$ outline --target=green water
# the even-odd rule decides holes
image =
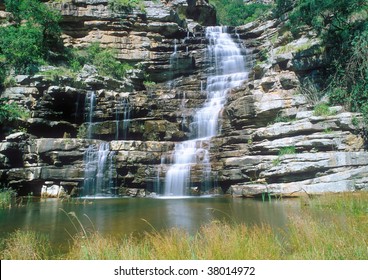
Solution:
[[[142,198],[128,198],[98,199],[86,201],[78,199],[67,202],[56,199],[38,200],[29,203],[25,206],[0,210],[0,236],[3,237],[17,229],[35,231],[46,234],[55,245],[67,246],[71,239],[81,228],[76,219],[72,219],[65,213],[74,212],[85,230],[97,230],[102,234],[118,236],[134,233],[141,233],[145,231],[160,230],[175,227],[184,229],[191,233],[195,233],[201,225],[208,223],[214,220],[225,220],[233,222],[241,222],[249,225],[260,224],[268,224],[275,229],[284,227],[290,214],[298,212],[300,208],[299,200],[278,200],[264,202],[256,200],[221,197],[214,197],[196,198],[164,199]]]

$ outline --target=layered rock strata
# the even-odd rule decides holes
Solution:
[[[52,5],[61,10],[65,45],[81,48],[97,40],[104,46],[118,49],[118,59],[143,65],[138,69],[131,70],[125,80],[118,80],[98,75],[93,66],[85,65],[82,71],[73,77],[62,74],[50,77],[48,68],[33,76],[24,75],[15,77],[15,85],[4,90],[0,95],[16,102],[31,111],[30,119],[16,124],[28,132],[6,133],[0,145],[0,174],[2,184],[17,189],[20,194],[41,194],[42,187],[60,186],[69,194],[82,191],[85,178],[85,152],[90,147],[109,142],[109,150],[114,162],[114,194],[139,196],[162,191],[167,164],[177,142],[191,138],[189,126],[193,120],[194,112],[206,101],[205,82],[209,71],[205,56],[207,45],[202,25],[214,24],[215,19],[212,7],[206,1],[144,1],[145,10],[111,11],[107,0],[76,0]],[[253,196],[269,193],[277,195],[291,195],[368,189],[368,155],[365,148],[366,140],[359,125],[362,120],[358,114],[347,112],[341,107],[329,108],[329,113],[321,116],[314,111],[314,101],[300,89],[306,78],[320,76],[326,66],[322,47],[314,34],[307,32],[297,39],[285,30],[281,21],[269,20],[229,29],[235,39],[243,44],[251,78],[243,85],[230,91],[226,106],[222,113],[220,134],[204,144],[210,148],[212,186],[220,187],[222,191],[238,196]],[[201,187],[202,178],[193,165],[192,179],[194,191]],[[154,83],[143,84],[147,72]]]

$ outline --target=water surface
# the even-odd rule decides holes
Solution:
[[[281,228],[285,226],[288,218],[291,214],[298,212],[300,208],[299,200],[278,200],[267,202],[249,199],[237,199],[226,197],[193,197],[191,198],[163,198],[159,199],[149,198],[108,198],[88,200],[77,199],[67,202],[56,199],[37,200],[30,202],[26,206],[0,210],[0,235],[4,236],[18,229],[35,231],[46,234],[55,245],[68,245],[71,239],[81,228],[76,219],[72,219],[68,213],[73,211],[85,230],[97,230],[102,234],[117,236],[135,233],[141,233],[145,231],[160,230],[177,227],[194,234],[202,225],[215,220],[224,220],[251,225],[267,224],[274,228]]]

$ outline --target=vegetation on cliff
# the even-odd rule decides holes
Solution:
[[[290,0],[286,1],[277,1],[274,10],[275,17],[283,17],[287,12],[288,18],[288,25],[295,37],[307,27],[312,28],[321,39],[325,47],[328,66],[325,70],[326,76],[326,82],[323,86],[329,96],[330,104],[343,104],[349,110],[362,112],[367,122],[368,118],[368,24],[367,20],[368,16],[368,1],[364,0],[355,0],[351,1],[341,0],[317,0]]]
[[[109,0],[109,2],[108,4],[111,10],[115,12],[119,12],[125,10],[133,9],[134,8],[138,8],[142,11],[144,11],[144,7],[143,0]]]
[[[246,3],[242,0],[210,0],[210,3],[214,5],[217,11],[217,19],[219,24],[230,26],[237,26],[245,24],[258,19],[267,13],[271,9],[272,5],[260,3]]]
[[[327,94],[332,105],[340,104],[345,106],[347,110],[362,112],[366,122],[368,122],[368,25],[367,21],[368,15],[368,0],[355,0],[351,1],[343,0],[316,0],[275,0],[273,5],[265,4],[260,1],[245,3],[241,0],[228,0],[224,1],[210,0],[217,10],[219,24],[238,26],[251,21],[257,20],[268,14],[272,7],[272,17],[279,20],[286,21],[286,26],[292,33],[294,38],[298,38],[306,29],[313,30],[322,41],[326,56],[328,66],[322,70],[325,74],[324,83],[318,85],[319,90]],[[318,83],[321,81],[312,81]]]
[[[16,73],[32,73],[36,72],[39,66],[47,61],[55,61],[64,49],[61,38],[61,30],[59,24],[60,14],[50,8],[42,2],[33,0],[5,0],[6,11],[11,13],[11,17],[10,24],[0,27],[0,54],[3,58],[2,63],[2,67],[8,71],[12,70]],[[3,79],[5,74],[3,70]]]

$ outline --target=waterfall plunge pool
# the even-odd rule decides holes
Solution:
[[[216,196],[212,197],[160,198],[120,198],[76,199],[65,201],[58,199],[37,199],[30,201],[26,205],[9,209],[0,209],[0,237],[3,238],[18,229],[33,231],[47,235],[54,246],[66,250],[71,242],[71,237],[77,234],[81,229],[76,220],[71,218],[67,213],[74,212],[85,230],[97,231],[103,235],[119,237],[131,234],[138,234],[154,230],[158,231],[175,227],[185,230],[192,234],[196,233],[201,226],[216,220],[222,220],[250,225],[268,224],[273,228],[284,228],[290,215],[300,212],[300,201],[296,199],[288,199],[267,201]],[[72,220],[77,227],[75,229]]]

